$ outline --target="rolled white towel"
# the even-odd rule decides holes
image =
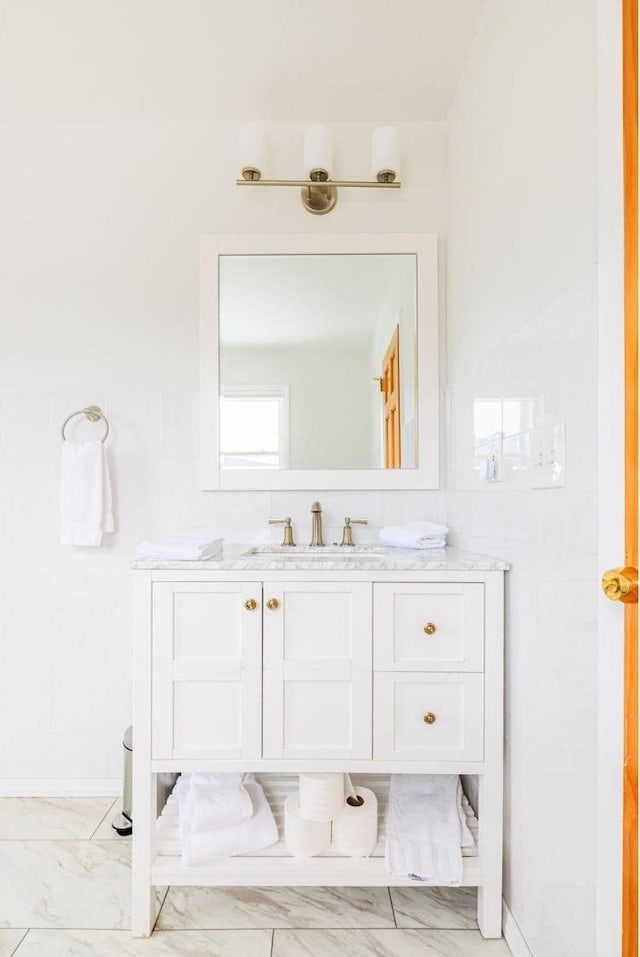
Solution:
[[[436,523],[424,521],[414,521],[406,523],[406,528],[414,529],[420,532],[423,537],[437,539],[442,538],[446,538],[449,530],[447,526]]]
[[[278,842],[278,832],[275,820],[262,788],[255,780],[247,776],[244,784],[251,798],[254,813],[249,819],[240,823],[203,832],[197,832],[191,829],[189,814],[183,814],[184,798],[179,801],[180,819],[181,859],[184,865],[197,865],[218,858],[255,852]]]
[[[386,545],[394,547],[422,549],[430,549],[443,548],[446,544],[447,527],[433,523],[421,522],[415,522],[400,526],[384,526],[379,533],[379,538]]]
[[[249,819],[253,814],[253,804],[250,796],[242,782],[242,775],[238,773],[195,773],[182,776],[186,779],[178,793],[182,802],[181,809],[190,830],[196,834],[241,823]]]

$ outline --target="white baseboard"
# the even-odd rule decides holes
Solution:
[[[0,782],[0,796],[7,797],[115,797],[122,794],[122,780],[109,779],[10,779]]]
[[[510,950],[513,957],[533,957],[519,926],[506,902],[503,899],[503,936]]]

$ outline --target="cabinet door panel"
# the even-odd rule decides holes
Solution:
[[[324,673],[291,668],[284,674],[273,669],[264,673],[264,757],[283,759],[316,758],[320,759],[341,758],[367,759],[371,757],[371,724],[372,690],[371,673],[366,671],[352,672],[328,670]]]
[[[367,583],[314,582],[310,583],[264,583],[264,654],[265,668],[280,668],[289,665],[299,665],[309,669],[322,669],[336,666],[356,670],[371,670],[371,626],[372,610],[371,585]],[[272,610],[266,606],[271,598],[278,602],[277,607]]]
[[[264,611],[264,756],[272,758],[367,758],[371,756],[372,642],[371,620],[372,606],[370,583],[329,582],[299,583],[264,583],[265,607],[271,597],[278,605]]]
[[[484,659],[484,586],[480,584],[467,584],[379,583],[374,586],[374,666],[377,671],[395,671],[482,672]]]
[[[377,673],[375,677],[374,705],[375,713],[374,721],[375,731],[374,757],[383,760],[455,761],[483,761],[483,676],[476,674],[427,674]],[[433,720],[429,723],[424,719],[427,715]]]
[[[183,583],[154,583],[153,591],[154,646],[153,651],[152,752],[154,758],[216,758],[259,757],[261,752],[261,589],[259,585],[230,582],[214,583]],[[244,603],[250,599],[256,604],[255,610],[247,610]]]

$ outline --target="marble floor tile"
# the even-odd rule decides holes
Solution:
[[[395,926],[387,888],[373,887],[364,888],[304,887],[291,888],[277,887],[215,888],[193,887],[171,887],[168,893],[157,924],[158,929],[219,928],[272,928],[295,927],[320,928],[325,927],[358,928],[373,927],[382,928]]]
[[[466,930],[477,929],[476,913],[477,893],[475,888],[392,887],[390,891],[396,922],[399,928],[453,929]]]
[[[128,929],[130,923],[130,887],[129,846],[114,842],[66,841],[0,841],[0,927]]]
[[[150,939],[135,939],[126,931],[74,930],[31,930],[16,953],[16,957],[270,957],[272,932],[268,930],[208,931],[179,931],[155,932]]]
[[[103,817],[92,836],[93,840],[113,840],[130,845],[131,838],[118,835],[112,826],[112,822],[120,811],[122,802],[120,798],[116,798]]]
[[[0,840],[41,840],[88,839],[99,825],[113,802],[113,797],[23,797],[19,798],[0,798]]]
[[[366,929],[358,930],[275,930],[272,957],[343,957],[347,954],[351,957],[510,957],[510,953],[503,940],[493,941],[484,940],[478,931],[437,931],[406,929]]]
[[[15,952],[18,945],[28,931],[25,930],[0,930],[0,957],[11,957]]]

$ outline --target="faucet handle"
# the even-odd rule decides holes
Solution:
[[[354,544],[352,536],[352,530],[351,526],[354,524],[365,525],[369,524],[367,519],[352,519],[349,517],[345,517],[345,524],[343,530],[343,536],[341,546],[353,546]]]
[[[287,517],[283,519],[269,519],[267,524],[282,524],[284,525],[282,546],[294,546],[295,544],[293,537],[293,532],[291,522],[291,517]]]

